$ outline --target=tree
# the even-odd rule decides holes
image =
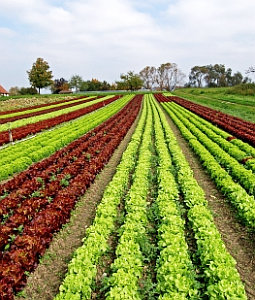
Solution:
[[[158,84],[160,90],[164,90],[165,89],[169,91],[171,91],[175,89],[177,85],[181,83],[185,76],[183,72],[178,69],[177,64],[173,63],[164,63],[166,64],[161,64],[157,69],[157,75],[156,80]]]
[[[75,92],[76,92],[80,91],[82,86],[83,80],[81,76],[77,75],[73,75],[70,80],[69,83],[70,88],[75,88]]]
[[[10,96],[25,95],[34,95],[38,93],[36,89],[37,88],[29,87],[20,87],[22,88],[16,87],[11,87],[9,91]]]
[[[37,58],[36,62],[33,65],[31,69],[32,70],[27,71],[29,79],[30,82],[32,87],[37,88],[38,88],[40,95],[40,89],[43,88],[50,86],[52,83],[52,71],[49,71],[49,66],[47,62],[42,59],[44,58]]]
[[[232,69],[230,68],[228,68],[225,74],[226,86],[231,86],[233,85],[235,73],[232,77]],[[240,73],[236,76],[240,76],[238,75],[240,74],[242,78],[242,74],[239,72],[238,72],[235,74]]]
[[[227,74],[226,73],[225,65],[221,64],[215,64],[213,67],[215,74],[215,79],[217,88],[218,87],[222,87],[227,86],[226,77]],[[232,73],[232,70],[231,71]]]
[[[141,79],[142,79],[144,83],[143,84],[144,88],[151,90],[152,90],[156,82],[157,73],[156,72],[156,68],[152,66],[146,66],[145,68],[141,70],[139,74]]]
[[[115,82],[117,83],[117,89],[126,90],[131,90],[131,91],[140,89],[143,85],[143,81],[138,74],[136,74],[132,71],[130,71],[126,74],[121,74],[120,77],[122,81]]]
[[[216,81],[217,79],[217,75],[214,69],[213,65],[208,65],[206,66],[207,70],[204,78],[206,83],[208,87],[216,87],[217,85]]]
[[[109,90],[111,89],[111,85],[106,81],[105,80],[102,82],[97,79],[93,78],[91,80],[83,81],[82,82],[80,88],[80,90],[85,91],[102,91]]]
[[[233,86],[241,83],[245,80],[240,72],[236,72],[233,76],[232,73],[232,69],[230,68],[225,69],[225,65],[221,64],[216,64],[214,65],[198,66],[194,66],[191,70],[190,74],[189,75],[189,86],[200,87],[204,86],[203,85],[203,81],[205,83],[207,87],[218,87]]]
[[[100,91],[101,89],[102,84],[101,83],[98,79],[94,78],[91,78],[93,79],[87,81],[87,86],[88,84],[87,91]]]
[[[199,88],[202,87],[203,82],[205,74],[206,74],[207,70],[206,66],[194,66],[191,70],[191,71],[189,75],[189,84],[190,86],[199,87]]]
[[[239,72],[237,72],[232,76],[231,85],[232,86],[238,85],[242,83],[244,78],[243,79],[243,75]]]
[[[51,90],[53,94],[58,94],[62,91],[67,91],[69,90],[69,86],[68,81],[63,78],[59,78],[61,79],[55,79],[53,83],[52,82]]]
[[[36,95],[38,93],[36,89],[36,88],[31,87],[25,88],[27,87],[23,87],[19,89],[19,94],[22,95]]]
[[[10,96],[14,96],[19,95],[19,89],[16,85],[15,87],[11,87],[9,90],[9,94]]]
[[[105,81],[101,82],[101,90],[104,91],[112,89],[111,88],[111,86],[107,81],[103,80]]]

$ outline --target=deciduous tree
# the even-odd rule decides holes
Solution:
[[[183,72],[179,69],[178,70],[177,64],[167,62],[169,63],[161,64],[157,69],[157,82],[160,90],[164,90],[171,91],[175,89],[177,85],[181,83],[183,80],[185,76]]]
[[[191,70],[190,74],[189,75],[189,80],[190,86],[198,87],[202,87],[205,74],[207,73],[207,69],[206,66],[194,66]]]
[[[189,86],[198,87],[202,87],[203,83],[208,87],[221,87],[239,85],[237,84],[243,83],[247,81],[247,78],[243,78],[242,74],[240,72],[236,72],[236,73],[232,75],[232,69],[230,68],[225,69],[225,65],[221,64],[217,64],[213,65],[209,64],[211,65],[201,66],[194,66],[191,70],[189,76]]]
[[[63,78],[59,78],[61,79],[55,79],[51,87],[52,93],[57,94],[58,94],[62,91],[66,91],[69,90],[69,86],[68,81]]]
[[[146,66],[145,68],[141,70],[139,74],[141,79],[143,80],[143,84],[144,88],[151,90],[152,90],[155,85],[157,77],[157,71],[155,67],[151,66]]]
[[[121,74],[120,78],[121,78],[122,81],[115,82],[117,83],[117,89],[130,90],[132,90],[131,91],[140,89],[143,85],[143,81],[138,74],[136,74],[132,71],[127,72],[127,74]]]
[[[32,70],[27,71],[29,79],[30,82],[32,87],[37,88],[38,88],[39,94],[41,89],[49,86],[52,84],[52,71],[49,70],[49,64],[42,58],[37,58],[36,62],[33,65],[31,69]]]
[[[83,80],[81,76],[77,75],[73,75],[70,80],[69,83],[70,88],[75,88],[75,92],[76,92],[80,91],[82,86]]]

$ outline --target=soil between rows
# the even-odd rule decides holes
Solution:
[[[120,161],[121,157],[127,146],[137,125],[141,113],[142,105],[140,111],[135,121],[107,164],[90,187],[77,203],[70,220],[53,239],[49,248],[45,253],[40,262],[37,268],[31,276],[27,279],[27,284],[20,296],[15,296],[15,300],[25,299],[34,300],[52,300],[58,292],[58,289],[66,273],[68,264],[72,257],[73,252],[82,245],[82,240],[85,236],[86,230],[92,223],[95,216],[96,208],[102,199],[103,193],[107,185],[111,180]]]
[[[188,143],[181,134],[178,128],[165,111],[165,115],[170,126],[189,164],[193,171],[194,176],[198,183],[204,190],[209,207],[213,213],[214,221],[230,254],[233,256],[237,263],[237,269],[240,274],[241,278],[245,285],[245,289],[249,300],[255,299],[255,234],[250,234],[246,227],[241,224],[237,218],[233,209],[224,196],[219,191],[207,172],[204,169],[198,158],[189,146]]]

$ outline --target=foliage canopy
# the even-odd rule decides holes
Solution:
[[[32,87],[37,88],[38,88],[40,94],[41,87],[42,88],[44,88],[51,85],[52,83],[52,71],[49,70],[49,64],[42,58],[37,58],[36,62],[33,65],[31,69],[32,70],[27,71],[29,79],[30,82]]]

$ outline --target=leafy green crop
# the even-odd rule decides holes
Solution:
[[[147,114],[147,106],[145,104],[137,127],[127,148],[122,156],[120,164],[116,167],[116,172],[112,180],[108,185],[104,192],[102,200],[97,209],[96,216],[93,223],[88,229],[85,237],[83,241],[83,246],[77,249],[74,254],[73,258],[68,267],[68,272],[60,288],[60,292],[55,298],[55,300],[84,299],[90,299],[92,290],[93,283],[95,279],[97,271],[97,265],[101,256],[107,251],[108,247],[107,241],[115,226],[115,222],[117,218],[117,208],[121,200],[125,195],[127,189],[130,182],[130,174],[134,168],[136,163],[134,159],[138,150],[142,137]]]
[[[179,113],[203,132],[206,136],[217,144],[226,152],[238,161],[242,162],[246,157],[254,155],[253,159],[249,160],[249,164],[246,164],[246,167],[251,169],[255,174],[255,164],[254,166],[255,158],[255,149],[251,146],[249,144],[245,143],[240,140],[234,143],[233,140],[229,141],[226,140],[227,137],[231,137],[231,135],[227,133],[205,120],[184,108],[172,102],[172,103],[167,104],[168,107],[178,111]],[[192,128],[189,129],[192,130]],[[250,163],[253,162],[253,164]]]
[[[134,97],[133,95],[127,95],[101,109],[68,123],[57,127],[50,131],[44,132],[29,140],[17,143],[0,150],[0,163],[1,167],[0,174],[0,180],[5,179],[17,172],[21,172],[34,162],[36,162],[51,155],[56,151],[78,138],[116,113]]]
[[[189,208],[188,217],[193,230],[197,245],[197,254],[201,263],[201,267],[204,271],[206,294],[210,299],[247,299],[245,291],[239,275],[236,269],[234,260],[228,252],[214,223],[212,215],[207,206],[207,202],[203,191],[194,178],[191,170],[165,118],[162,111],[160,111],[161,119],[165,132],[165,138],[167,142],[169,151],[170,151],[176,171],[178,183],[186,204]],[[197,140],[183,124],[180,120],[168,107],[163,104],[163,106],[168,113],[179,128],[184,137],[188,139],[189,143],[192,145],[198,144]]]
[[[139,151],[139,155],[138,160],[133,177],[133,182],[125,201],[125,207],[126,213],[124,223],[121,227],[121,235],[116,250],[116,258],[111,266],[113,273],[108,282],[110,289],[106,296],[106,300],[121,299],[140,299],[138,288],[138,281],[142,274],[144,257],[141,248],[140,242],[146,233],[146,225],[148,224],[147,213],[147,197],[149,190],[149,181],[148,179],[150,171],[152,155],[151,149],[152,137],[152,112],[150,108],[148,112],[145,128]]]
[[[103,101],[108,99],[113,96],[112,95],[102,98],[98,99],[81,104],[67,108],[52,112],[40,115],[22,119],[11,122],[6,123],[0,125],[0,131],[5,131],[9,129],[9,128],[12,129],[23,126],[25,125],[34,123],[52,118],[65,114],[84,108]]]
[[[142,299],[139,288],[140,283],[146,263],[146,256],[143,245],[149,223],[148,219],[147,198],[150,187],[150,174],[151,170],[153,141],[155,145],[157,160],[156,168],[158,191],[155,201],[158,226],[157,236],[159,253],[156,264],[156,285],[154,293],[158,294],[160,299],[190,299],[194,300],[203,298],[214,299],[247,299],[242,282],[235,266],[235,261],[228,252],[215,225],[203,191],[194,178],[191,170],[168,124],[163,112],[152,96],[145,96],[142,113],[136,130],[126,150],[123,155],[112,180],[105,190],[102,201],[98,207],[93,225],[88,228],[83,242],[83,246],[76,250],[68,268],[68,272],[60,288],[60,292],[54,300],[80,299],[91,299],[92,292],[100,259],[108,250],[108,239],[114,230],[117,219],[117,208],[123,198],[125,201],[125,214],[123,218],[123,224],[119,230],[119,238],[115,253],[116,257],[111,266],[112,274],[104,282],[105,298],[109,300],[118,299]],[[199,276],[190,256],[185,236],[186,225],[193,231],[196,244],[196,256],[201,265],[199,267]],[[193,136],[177,117],[175,119],[184,134],[189,137],[191,145],[198,143],[197,138]],[[179,195],[180,191],[184,200],[187,210],[188,224],[185,224],[179,202]]]
[[[160,293],[159,299],[199,299],[199,284],[196,279],[195,269],[189,256],[188,247],[185,238],[185,232],[184,220],[182,219],[180,210],[178,206],[179,198],[179,191],[174,176],[172,172],[173,168],[172,161],[165,140],[164,132],[162,126],[156,107],[153,107],[154,116],[155,138],[155,144],[158,157],[158,196],[156,202],[158,206],[160,224],[158,230],[158,244],[160,252],[157,264],[157,289]]]
[[[78,103],[86,98],[87,101],[95,96],[86,97],[85,95],[84,98],[81,98],[77,99],[62,103],[54,104],[54,101],[53,103],[46,106],[41,107],[32,109],[28,107],[27,110],[26,110],[19,112],[15,112],[7,114],[1,115],[0,114],[0,119],[3,119],[8,118],[25,114],[41,111],[52,108],[59,107],[60,107],[67,104]]]
[[[222,166],[229,172],[231,176],[243,186],[250,195],[255,195],[255,174],[253,174],[251,170],[248,170],[235,159],[223,150],[218,144],[214,142],[208,137],[200,130],[187,119],[185,117],[183,113],[184,112],[180,113],[168,105],[167,106],[179,119],[197,139],[214,157],[219,163]]]

